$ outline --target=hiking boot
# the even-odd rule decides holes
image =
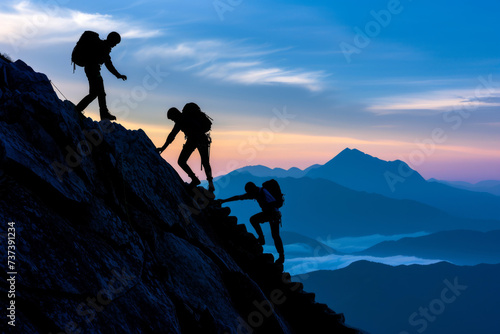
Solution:
[[[285,258],[284,259],[284,254],[280,254],[278,258],[275,263],[278,264],[284,264]]]
[[[104,111],[101,111],[100,114],[101,120],[108,120],[113,121],[111,120],[116,120],[116,116],[115,116],[111,114],[110,114],[108,110]]]
[[[195,176],[193,176],[192,179],[191,184],[190,182],[189,186],[194,188],[195,187],[201,184],[201,181]]]
[[[209,182],[209,184],[208,191],[212,193],[216,190],[215,189],[213,182],[211,180],[207,182]]]
[[[79,114],[84,115],[84,110],[81,110],[78,106],[74,106],[74,108],[75,112]]]

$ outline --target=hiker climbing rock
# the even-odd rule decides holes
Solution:
[[[265,241],[261,226],[262,223],[269,222],[274,243],[279,256],[275,263],[284,264],[284,250],[282,241],[279,232],[281,221],[281,213],[278,209],[284,204],[283,195],[277,181],[273,179],[269,181],[264,182],[263,187],[258,187],[252,182],[248,182],[245,186],[245,194],[231,197],[227,199],[218,200],[221,204],[232,201],[253,199],[257,201],[262,210],[262,211],[250,217],[250,222],[254,228],[258,236],[258,240],[259,244],[264,245]]]
[[[109,113],[106,102],[106,95],[104,87],[103,79],[100,72],[103,63],[109,71],[119,79],[127,80],[127,76],[120,74],[115,68],[111,60],[110,53],[113,47],[120,43],[121,39],[120,35],[116,32],[109,33],[106,40],[101,40],[96,32],[89,31],[85,31],[80,38],[72,53],[72,62],[77,65],[83,67],[89,82],[89,94],[80,101],[75,108],[78,112],[82,112],[91,102],[98,98],[101,119],[116,120],[115,116]]]
[[[202,166],[205,170],[206,175],[209,186],[208,190],[214,193],[214,187],[211,168],[209,160],[209,152],[211,139],[208,133],[210,131],[212,123],[211,118],[204,113],[196,103],[188,103],[183,108],[182,113],[176,108],[170,108],[167,113],[167,118],[174,121],[175,125],[166,140],[165,144],[161,147],[157,148],[157,152],[161,154],[174,140],[177,134],[181,131],[185,134],[186,138],[186,143],[185,143],[178,159],[178,164],[188,175],[192,180],[189,186],[195,187],[201,183],[187,163],[187,161],[196,148],[197,148],[201,158]]]

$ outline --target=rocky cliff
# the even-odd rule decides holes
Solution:
[[[154,145],[142,130],[133,131],[107,121],[97,122],[76,113],[72,103],[58,99],[46,75],[35,72],[22,61],[10,62],[0,58],[0,181],[1,271],[4,278],[0,283],[2,310],[15,304],[15,311],[2,316],[0,327],[5,332],[32,333],[360,333],[345,325],[343,316],[316,302],[314,294],[303,292],[301,283],[292,282],[281,266],[274,264],[272,255],[263,253],[254,236],[225,208],[215,205],[201,187],[189,192],[175,170],[154,151]],[[7,268],[7,248],[13,257]]]

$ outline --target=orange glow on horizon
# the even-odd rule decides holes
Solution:
[[[486,148],[480,149],[475,147],[446,145],[435,145],[432,149],[420,146],[413,142],[385,139],[369,140],[352,137],[329,136],[299,133],[284,133],[241,131],[212,131],[211,163],[214,177],[226,174],[241,167],[253,165],[263,165],[273,169],[277,167],[287,169],[294,167],[303,169],[315,164],[324,164],[346,148],[356,149],[380,159],[389,161],[402,160],[428,178],[438,175],[446,175],[446,165],[450,171],[462,162],[472,159],[478,163],[482,161],[500,161],[500,150]],[[119,123],[129,129],[142,129],[157,147],[163,145],[172,126],[139,123],[124,121]],[[181,132],[174,142],[162,155],[179,173],[183,179],[187,179],[186,175],[177,164],[177,159],[185,141],[184,137]],[[193,170],[202,180],[206,177],[200,169],[201,161],[196,151],[188,161]],[[455,169],[454,175],[459,174]]]

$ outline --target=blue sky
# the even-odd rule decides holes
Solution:
[[[95,30],[104,38],[113,29],[122,34],[122,43],[112,51],[114,65],[130,79],[122,82],[103,70],[109,105],[121,124],[130,128],[143,128],[157,146],[161,145],[172,126],[165,116],[165,111],[172,106],[182,107],[186,102],[196,101],[214,120],[212,158],[215,174],[219,175],[245,165],[265,164],[271,167],[306,167],[315,163],[324,163],[346,147],[356,148],[385,160],[403,159],[427,178],[472,181],[500,178],[500,43],[499,2],[445,1],[416,0],[388,1],[266,1],[252,0],[134,1],[78,1],[71,0],[6,1],[0,5],[0,52],[25,61],[37,71],[46,73],[68,99],[76,103],[86,94],[87,83],[81,67],[73,75],[70,60],[71,50],[83,30]],[[163,155],[174,167],[184,138],[180,137]],[[97,104],[93,103],[85,113],[97,120]],[[194,156],[193,166],[199,164]]]

